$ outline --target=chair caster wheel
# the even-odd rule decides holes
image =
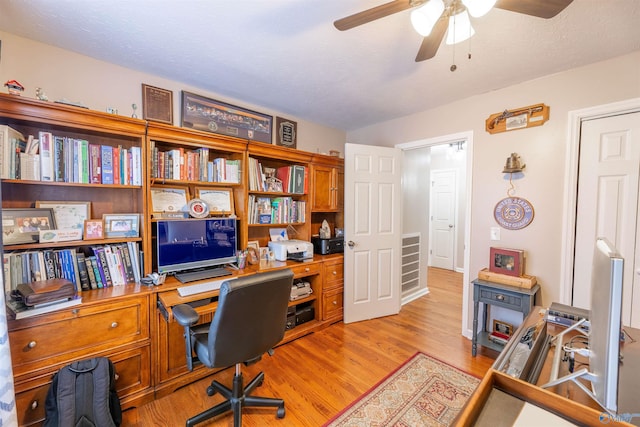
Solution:
[[[216,392],[216,391],[213,386],[209,386],[208,388],[207,386],[206,392],[208,396],[213,396]]]
[[[285,417],[285,410],[284,406],[277,408],[277,413],[276,415],[278,419],[281,419]]]

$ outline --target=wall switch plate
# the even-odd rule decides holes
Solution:
[[[490,230],[490,239],[494,241],[500,240],[500,228],[498,227],[491,227]]]

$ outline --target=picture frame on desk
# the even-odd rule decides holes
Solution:
[[[106,238],[116,238],[139,237],[139,230],[140,214],[103,214],[104,226],[104,234]]]
[[[36,201],[36,208],[51,208],[53,211],[57,230],[58,229],[65,230],[69,229],[82,230],[84,231],[84,226],[85,220],[90,219],[91,215],[91,202],[87,201]]]
[[[39,240],[39,233],[43,230],[56,230],[56,225],[52,208],[3,208],[1,213],[2,219],[2,241],[5,246],[20,244],[37,243]]]
[[[221,134],[264,143],[272,144],[272,137],[273,117],[268,115],[195,94],[187,91],[182,91],[182,109],[181,126],[207,132]]]
[[[520,277],[524,274],[524,250],[510,249],[491,247],[490,252],[489,270],[494,273],[503,274],[511,276]]]

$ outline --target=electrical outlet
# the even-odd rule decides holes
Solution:
[[[496,241],[500,240],[500,228],[498,227],[491,227],[490,230],[490,238],[491,240]]]

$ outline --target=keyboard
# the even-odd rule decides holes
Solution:
[[[180,272],[175,274],[176,279],[183,283],[187,283],[189,282],[220,277],[227,276],[233,274],[225,268],[212,268],[210,269]]]
[[[210,291],[217,290],[221,287],[222,283],[230,279],[219,279],[221,280],[216,280],[196,283],[196,284],[179,287],[176,289],[181,297],[189,296],[201,293]]]

